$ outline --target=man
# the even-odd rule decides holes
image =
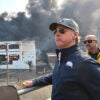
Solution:
[[[57,23],[52,23],[50,26],[50,30],[53,31],[55,38],[55,42],[59,49],[56,50],[57,56],[57,60],[56,60],[54,69],[52,73],[44,77],[38,78],[34,80],[28,80],[24,82],[24,87],[40,86],[44,86],[52,84],[52,94],[51,99],[54,100],[100,100],[100,65],[93,59],[80,50],[78,43],[79,28],[77,23],[72,19],[63,18]]]
[[[100,63],[100,50],[98,46],[98,40],[96,36],[97,35],[86,35],[84,41],[84,43],[88,51],[87,52],[89,55]]]

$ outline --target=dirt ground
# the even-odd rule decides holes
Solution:
[[[42,88],[31,92],[20,96],[20,100],[50,100],[52,87],[51,86],[47,86]]]

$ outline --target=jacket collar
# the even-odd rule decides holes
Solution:
[[[76,51],[78,51],[80,49],[78,45],[74,45],[69,48],[60,49],[56,49],[56,53],[58,58],[59,52],[61,52],[61,59],[63,57],[67,57]]]

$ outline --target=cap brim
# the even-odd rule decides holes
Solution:
[[[52,23],[49,27],[50,30],[53,31],[56,29],[57,25],[57,23]]]
[[[53,31],[57,28],[57,25],[62,25],[69,28],[74,31],[74,29],[67,25],[62,24],[58,23],[54,23],[50,24],[49,28],[52,32]]]
[[[69,28],[73,30],[71,27],[58,23],[53,23],[51,24],[50,24],[49,28],[52,32],[53,31],[57,28],[57,25],[62,25]]]

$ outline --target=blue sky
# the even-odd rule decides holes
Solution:
[[[25,9],[25,7],[28,2],[28,0],[0,0],[0,14],[6,11],[9,13],[13,12],[24,11]]]

